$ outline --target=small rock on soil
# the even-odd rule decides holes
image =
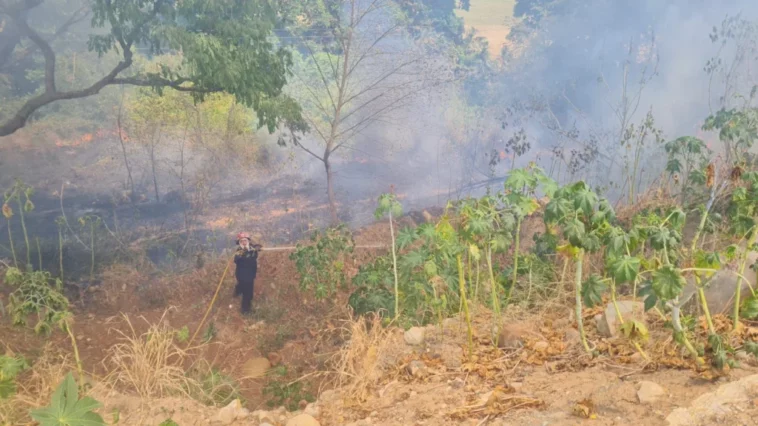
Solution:
[[[665,396],[666,392],[661,386],[653,382],[646,381],[642,381],[639,385],[639,389],[637,393],[638,398],[640,403],[645,404],[653,404],[655,403]]]

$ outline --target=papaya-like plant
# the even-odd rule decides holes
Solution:
[[[565,243],[560,250],[568,254],[575,261],[575,299],[576,319],[581,342],[586,351],[590,354],[591,350],[587,341],[582,319],[583,303],[583,294],[590,292],[598,293],[598,289],[593,289],[583,286],[583,265],[585,254],[599,251],[602,247],[601,243],[603,235],[609,225],[615,218],[615,212],[608,201],[599,197],[585,182],[580,181],[563,187],[556,191],[553,199],[546,205],[544,219],[548,227],[560,227]]]
[[[399,283],[397,269],[397,256],[394,229],[393,220],[393,216],[396,218],[402,215],[402,207],[394,193],[386,193],[388,194],[383,194],[379,197],[377,209],[375,211],[375,217],[378,219],[388,214],[389,219],[389,225],[392,245],[391,250],[393,262],[393,266],[395,297],[395,319],[399,314]]]

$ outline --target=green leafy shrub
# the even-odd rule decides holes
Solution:
[[[5,282],[16,289],[9,296],[8,310],[15,325],[26,325],[28,316],[33,314],[37,315],[37,323],[34,328],[36,333],[51,332],[57,315],[68,310],[69,302],[62,293],[62,283],[59,279],[55,279],[46,271],[23,272],[16,268],[10,268],[6,271]]]
[[[287,382],[286,377],[288,372],[286,366],[281,366],[273,371],[274,376],[280,376],[269,382],[263,389],[263,395],[269,398],[266,404],[271,408],[283,406],[289,411],[294,411],[298,410],[300,401],[304,400],[310,403],[315,401],[314,395],[306,389],[304,383],[300,381],[294,382]]]
[[[0,400],[9,398],[16,393],[16,386],[15,379],[20,373],[29,368],[29,365],[23,357],[14,357],[6,355],[0,355]]]
[[[307,245],[298,244],[295,250],[290,256],[290,260],[294,261],[300,277],[300,288],[304,291],[314,291],[316,299],[322,299],[331,295],[336,291],[337,285],[344,287],[347,281],[345,267],[348,256],[354,252],[354,242],[352,234],[346,226],[341,225],[336,227],[314,232],[311,238],[311,244]]]

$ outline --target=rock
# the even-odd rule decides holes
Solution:
[[[643,361],[644,359],[640,353],[639,352],[635,352],[632,356],[631,354],[630,360],[635,363],[639,363]]]
[[[422,361],[418,360],[414,360],[409,363],[407,367],[407,370],[412,377],[418,378],[422,378],[428,376],[428,372],[426,364]]]
[[[271,366],[270,362],[267,358],[259,357],[248,360],[243,366],[243,371],[246,379],[257,378],[262,377]]]
[[[564,335],[564,340],[566,343],[575,344],[580,343],[580,335],[578,331],[578,330],[571,328],[567,330],[566,331]]]
[[[404,333],[404,339],[407,344],[416,346],[417,345],[423,345],[425,338],[425,329],[420,327],[412,327]]]
[[[715,315],[723,313],[732,312],[734,301],[734,296],[738,277],[734,270],[723,268],[714,274],[705,290],[706,299],[708,303],[711,314]],[[698,297],[692,297],[697,295],[697,289],[694,278],[690,276],[680,298],[683,309],[686,313],[690,313],[695,312],[698,308]],[[750,286],[756,287],[756,273],[747,267],[744,276],[751,282],[747,283],[743,280],[741,283],[743,296],[750,294]],[[753,265],[758,259],[758,252],[749,252],[747,259],[747,265]],[[738,260],[740,255],[738,252]]]
[[[261,424],[266,423],[274,424],[278,422],[276,420],[277,416],[270,412],[262,410],[257,410],[252,413],[252,418]]]
[[[216,418],[218,422],[224,425],[228,425],[232,423],[238,419],[242,419],[246,418],[249,412],[241,406],[241,403],[239,399],[236,399],[220,410]]]
[[[319,400],[325,403],[332,402],[336,399],[337,395],[337,393],[333,390],[324,390],[319,396]]]
[[[292,418],[287,421],[286,426],[320,426],[320,424],[313,416],[306,414],[301,414]]]
[[[444,330],[454,329],[456,330],[460,328],[462,324],[461,323],[457,318],[447,318],[442,321],[442,326]]]
[[[659,385],[653,382],[647,381],[643,381],[639,383],[639,390],[637,391],[637,395],[640,403],[645,404],[652,404],[664,397],[666,393],[664,389]]]
[[[717,390],[702,395],[693,401],[689,407],[683,407],[673,410],[666,419],[669,426],[695,426],[717,424],[714,420],[720,417],[730,418],[729,424],[749,424],[754,421],[751,412],[755,408],[750,405],[754,398],[755,391],[758,387],[758,374],[745,377],[739,380],[722,385]]]
[[[321,407],[316,403],[310,403],[312,404],[308,404],[304,410],[304,414],[306,414],[310,415],[315,418],[316,418],[320,417],[321,411]]]
[[[604,313],[595,317],[597,327],[600,334],[605,337],[616,337],[620,331],[620,322],[617,317],[615,306],[611,303],[606,306]],[[618,308],[624,320],[634,320],[645,323],[645,316],[644,306],[643,302],[626,301],[617,301]]]
[[[543,353],[546,352],[549,347],[549,343],[544,341],[540,341],[536,343],[535,342],[533,349],[537,352]]]
[[[520,392],[523,388],[523,383],[521,382],[513,382],[509,384],[511,388],[515,390],[516,392]]]

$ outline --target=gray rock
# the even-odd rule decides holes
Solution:
[[[758,375],[753,375],[722,385],[717,390],[702,395],[693,401],[690,407],[677,408],[670,413],[666,419],[670,426],[694,426],[716,424],[714,420],[720,417],[732,418],[730,424],[749,424],[734,418],[740,415],[751,416],[750,412],[755,390],[758,386]]]
[[[637,392],[638,399],[640,403],[645,404],[653,404],[655,403],[665,396],[666,392],[661,386],[653,382],[647,381],[643,381],[639,383],[639,388]]]
[[[404,333],[404,339],[407,344],[412,345],[422,345],[425,340],[425,329],[420,327],[412,327]]]
[[[287,421],[286,426],[320,426],[320,424],[313,416],[306,414],[301,414],[292,418]]]
[[[320,416],[321,412],[321,407],[316,403],[311,403],[307,405],[303,411],[305,415],[306,414],[313,416],[314,418],[318,418]]]
[[[418,360],[414,360],[409,363],[407,370],[413,377],[418,378],[422,378],[428,376],[428,370],[426,364],[422,361]]]
[[[619,335],[621,322],[618,319],[614,305],[611,303],[606,306],[604,313],[595,317],[597,327],[600,334],[605,337],[615,337]],[[644,323],[645,319],[644,305],[642,302],[626,301],[617,301],[618,307],[624,321],[635,320]]]
[[[580,335],[578,331],[578,330],[571,328],[567,330],[566,331],[564,335],[564,341],[571,344],[575,344],[580,343]]]
[[[252,418],[261,424],[265,423],[276,424],[277,422],[277,414],[262,410],[257,410],[252,413]]]
[[[706,284],[705,293],[711,314],[731,313],[734,305],[734,301],[733,297],[735,292],[738,276],[734,269],[724,269],[718,270]],[[697,295],[697,289],[694,277],[688,275],[687,283],[680,298],[680,302],[685,312],[691,313],[696,312],[699,308],[699,301]],[[747,266],[744,275],[750,282],[741,281],[741,293],[745,298],[750,292],[750,286],[756,287],[756,273],[748,267],[755,263],[758,258],[758,252],[749,252],[747,259]],[[739,259],[733,267],[736,269],[739,267]],[[740,255],[738,252],[738,259]]]
[[[228,425],[232,423],[242,415],[244,419],[250,412],[245,413],[247,410],[242,407],[239,399],[236,399],[230,403],[219,411],[216,420],[220,423],[224,425]]]

